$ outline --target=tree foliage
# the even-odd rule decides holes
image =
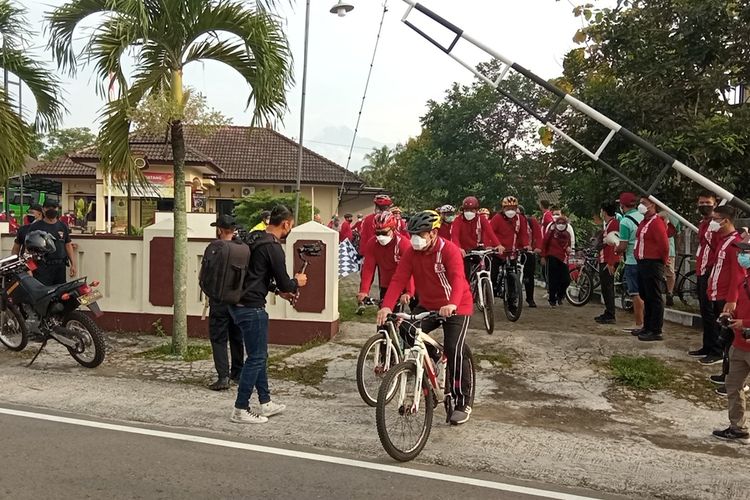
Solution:
[[[72,128],[64,128],[53,130],[46,134],[40,135],[37,139],[38,149],[36,158],[46,161],[51,161],[68,153],[76,151],[95,144],[96,140],[96,135],[87,127],[76,127]]]

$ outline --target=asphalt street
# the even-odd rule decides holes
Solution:
[[[60,416],[31,409],[0,408],[2,479],[0,483],[0,497],[11,499],[130,499],[317,498],[336,499],[377,498],[484,499],[583,498],[540,489],[530,492],[523,486],[494,482],[486,478],[451,475],[451,470],[420,471],[383,462],[365,462],[311,452],[267,447],[233,439],[168,428],[140,427],[134,424],[116,424],[75,416]],[[258,435],[262,437],[262,426],[258,426]]]

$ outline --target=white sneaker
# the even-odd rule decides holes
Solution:
[[[272,401],[260,405],[261,411],[261,415],[264,417],[269,417],[280,413],[286,409],[286,405],[282,404],[278,404]]]
[[[243,409],[235,408],[231,416],[230,420],[233,422],[243,424],[259,424],[268,422],[268,418],[264,416],[259,415],[249,409]]]

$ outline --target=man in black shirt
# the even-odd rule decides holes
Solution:
[[[43,218],[28,226],[28,232],[40,230],[49,233],[55,239],[56,251],[47,255],[43,261],[38,263],[39,267],[33,274],[35,278],[45,285],[63,284],[67,281],[66,272],[66,266],[70,262],[70,276],[72,277],[76,275],[75,254],[70,237],[69,228],[63,223],[58,220],[58,212],[56,203],[46,200],[43,206]]]
[[[230,306],[230,313],[235,323],[242,332],[246,351],[248,356],[241,372],[236,402],[231,418],[233,422],[246,424],[267,422],[269,416],[277,414],[284,410],[286,406],[271,401],[267,375],[267,353],[269,318],[265,308],[268,290],[274,290],[287,300],[291,299],[299,288],[307,284],[306,274],[296,274],[292,280],[288,275],[285,264],[285,255],[280,243],[290,232],[294,224],[293,213],[285,206],[276,206],[271,213],[269,224],[265,231],[252,232],[250,241],[251,255],[240,304]],[[253,389],[257,389],[260,403],[260,414],[250,411],[249,404]],[[275,287],[271,286],[272,279],[275,283]]]

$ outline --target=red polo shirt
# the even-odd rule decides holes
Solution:
[[[636,239],[634,251],[636,260],[644,260],[646,259],[659,260],[667,264],[669,259],[669,245],[666,222],[656,214],[645,216],[638,226],[636,233]]]
[[[451,236],[453,243],[461,249],[465,250],[471,250],[481,246],[488,247],[495,247],[499,245],[499,241],[493,231],[489,221],[485,218],[478,215],[471,221],[467,221],[461,213],[455,220],[452,225]]]
[[[745,270],[739,265],[737,258],[740,249],[733,244],[742,240],[742,238],[736,230],[726,235],[718,235],[715,239],[716,244],[714,251],[716,261],[709,276],[707,293],[709,300],[716,301],[737,302],[739,286],[745,278],[746,274]]]
[[[469,316],[473,314],[473,301],[468,283],[465,276],[463,259],[457,246],[439,237],[432,248],[426,251],[415,251],[410,247],[402,256],[383,301],[383,306],[393,309],[403,290],[408,284],[409,280],[413,277],[415,286],[415,291],[419,298],[419,305],[431,311],[437,311],[442,307],[452,303],[457,306],[456,315]]]

